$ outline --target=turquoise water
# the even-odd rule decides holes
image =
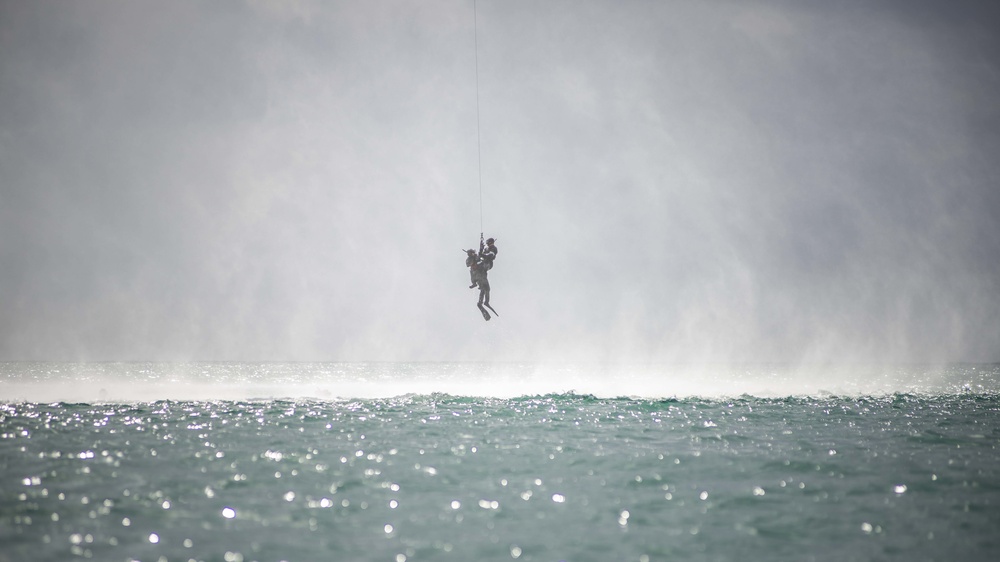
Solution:
[[[380,560],[398,562],[425,560],[995,560],[1000,548],[1000,398],[997,366],[794,369],[701,368],[704,393],[653,395],[696,370],[672,367],[600,368],[459,365],[325,364],[72,365],[4,363],[0,389],[0,560]],[[545,381],[608,393],[547,392]],[[838,394],[820,388],[865,388],[873,386],[894,392]],[[769,389],[768,393],[726,395],[725,385]],[[493,396],[469,392],[489,385],[481,377],[502,381]],[[647,394],[614,394],[615,387]],[[534,385],[545,393],[520,394]]]

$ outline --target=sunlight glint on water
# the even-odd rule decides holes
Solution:
[[[893,370],[873,384],[908,381],[913,387],[878,395],[823,393],[778,396],[606,397],[562,392],[504,396],[460,396],[454,391],[478,371],[530,384],[544,369],[511,372],[477,365],[426,366],[209,365],[180,367],[121,365],[30,365],[14,377],[17,367],[7,363],[3,392],[43,393],[68,380],[104,385],[108,399],[59,403],[7,401],[0,411],[0,453],[5,465],[0,503],[0,539],[5,557],[18,559],[179,560],[657,560],[690,559],[867,560],[884,558],[988,560],[1000,545],[995,530],[1000,527],[1000,436],[995,366],[956,366],[938,370]],[[395,388],[394,375],[438,390],[380,398],[344,397],[126,400],[130,377],[143,394],[178,386],[186,393],[203,385],[234,391],[336,389],[353,377],[375,388]],[[596,389],[601,368],[586,372],[563,371],[564,380]],[[796,373],[775,371],[754,382],[775,385]],[[830,389],[865,382],[826,377]],[[744,369],[727,380],[749,385]]]

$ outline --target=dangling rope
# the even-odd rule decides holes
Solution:
[[[477,149],[480,203],[481,238],[484,232],[483,223],[483,206],[482,183],[481,148],[480,120],[479,97],[478,51],[478,29],[476,0],[474,0],[474,26],[475,48],[476,91],[477,119]]]

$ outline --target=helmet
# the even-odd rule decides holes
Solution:
[[[486,241],[487,244],[493,244],[495,241],[495,239],[493,238],[488,238]]]

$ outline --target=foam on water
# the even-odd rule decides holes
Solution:
[[[807,396],[876,396],[898,393],[951,394],[965,392],[1000,392],[1000,365],[895,366],[889,365],[806,366],[776,365],[729,366],[717,365],[636,365],[460,363],[75,363],[4,363],[0,365],[0,400],[46,402],[73,402],[183,400],[239,400],[281,398],[353,399],[441,393],[449,395],[505,398],[569,392],[604,397],[628,396],[646,398],[694,397],[721,398],[746,395],[761,397]]]

